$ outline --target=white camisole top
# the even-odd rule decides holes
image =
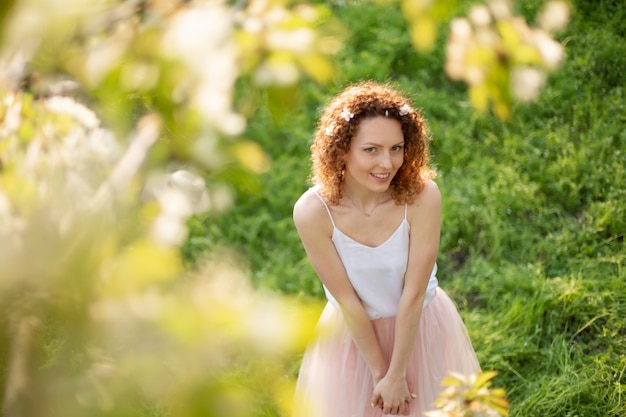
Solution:
[[[404,218],[398,227],[386,241],[376,247],[372,247],[358,242],[351,238],[336,227],[328,206],[314,188],[313,191],[322,202],[328,214],[333,227],[332,240],[340,257],[350,281],[371,320],[380,318],[396,316],[403,288],[409,253],[409,233],[410,227],[407,217],[407,208],[406,204]],[[437,267],[435,263],[428,283],[424,306],[425,308],[435,295],[438,284],[436,275]],[[339,308],[338,302],[324,285],[326,297],[331,304]]]

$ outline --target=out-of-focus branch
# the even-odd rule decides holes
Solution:
[[[125,153],[113,169],[110,175],[98,189],[92,201],[92,207],[96,208],[100,207],[104,204],[113,196],[125,188],[140,169],[150,149],[156,142],[161,131],[161,122],[157,115],[149,115],[143,117],[137,124],[136,132],[129,145]]]
[[[31,382],[32,377],[30,369],[32,365],[35,346],[36,335],[40,325],[39,319],[31,315],[24,315],[17,318],[14,329],[9,355],[6,383],[3,401],[3,408],[2,412],[4,417],[21,417],[27,415],[29,385]]]

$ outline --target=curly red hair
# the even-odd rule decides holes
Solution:
[[[347,152],[362,120],[379,116],[393,118],[400,121],[405,142],[404,151],[404,162],[393,179],[390,186],[391,194],[397,204],[412,203],[427,181],[436,175],[428,166],[430,136],[420,111],[412,107],[408,99],[400,92],[386,85],[370,81],[349,86],[332,100],[324,110],[318,124],[311,149],[312,159],[312,180],[314,184],[321,185],[320,192],[329,203],[336,205],[342,196],[341,187],[343,181],[344,159]]]

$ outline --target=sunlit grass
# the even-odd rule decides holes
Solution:
[[[612,8],[614,2],[577,0],[573,24],[561,37],[568,54],[562,70],[551,76],[537,103],[516,105],[510,122],[475,116],[461,86],[442,76],[443,42],[428,57],[412,53],[400,12],[369,5],[337,7],[337,13],[354,30],[339,60],[342,64],[332,86],[324,88],[310,84],[301,85],[299,108],[278,119],[261,107],[251,119],[247,134],[264,145],[274,163],[253,187],[257,193],[242,193],[232,212],[223,218],[201,217],[191,220],[192,235],[183,250],[190,263],[217,246],[227,245],[243,254],[256,286],[319,300],[324,295],[291,224],[291,206],[308,185],[308,146],[319,108],[341,85],[364,78],[390,79],[414,94],[415,103],[423,108],[434,138],[432,146],[433,162],[440,174],[437,180],[445,200],[439,269],[440,281],[458,305],[468,327],[483,368],[499,371],[493,385],[506,388],[511,404],[511,417],[616,417],[626,415],[626,250],[623,238],[626,231],[626,121],[624,81],[623,24],[626,19],[623,8]],[[534,13],[541,1],[521,1],[521,10]],[[290,372],[297,372],[297,357]],[[382,24],[393,29],[382,31]]]

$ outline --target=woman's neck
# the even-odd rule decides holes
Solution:
[[[342,189],[342,194],[345,199],[345,203],[357,210],[369,218],[373,214],[380,205],[389,200],[389,194],[388,190],[381,193],[367,191],[363,192],[358,192],[353,189],[344,186]]]

